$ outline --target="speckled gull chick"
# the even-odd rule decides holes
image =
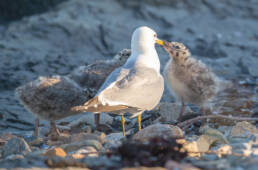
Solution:
[[[146,110],[152,110],[159,102],[162,96],[164,88],[164,81],[162,76],[160,73],[160,62],[155,47],[155,43],[161,43],[157,38],[157,34],[151,29],[147,27],[138,27],[134,32],[132,36],[131,45],[131,55],[125,64],[119,68],[113,71],[108,77],[93,99],[90,100],[81,106],[74,107],[75,110],[81,110],[89,112],[97,113],[106,112],[110,112],[121,115],[122,121],[123,134],[125,135],[124,120],[123,114],[127,112],[132,113],[132,118],[138,116],[138,127],[141,131],[141,114]]]
[[[15,91],[16,97],[25,108],[36,116],[35,123],[35,136],[38,136],[38,132],[39,118],[49,121],[51,126],[50,130],[51,134],[53,132],[57,135],[60,133],[56,127],[55,121],[66,117],[75,115],[81,112],[75,111],[70,108],[83,104],[90,99],[94,97],[98,90],[104,82],[107,76],[115,69],[119,67],[125,63],[128,58],[130,54],[130,50],[124,49],[116,55],[113,59],[109,60],[102,60],[87,66],[81,66],[77,68],[73,71],[67,76],[62,76],[40,77],[36,80],[30,82],[17,88]],[[98,124],[99,116],[97,116],[96,124]]]
[[[72,71],[68,76],[69,78],[73,80],[83,88],[88,97],[88,100],[94,97],[97,92],[102,85],[105,81],[105,80],[112,71],[117,68],[125,64],[131,53],[131,49],[123,49],[116,55],[110,60],[101,60],[89,65],[83,66],[81,66]],[[95,124],[97,129],[98,129],[100,120],[100,114],[95,114]]]
[[[192,57],[189,51],[182,43],[174,42],[170,42],[164,41],[163,47],[169,54],[171,58],[167,63],[164,71],[164,75],[165,81],[170,91],[177,99],[177,100],[181,101],[181,109],[178,120],[180,120],[183,114],[184,110],[184,104],[185,102],[201,106],[201,113],[203,114],[204,109],[207,105],[216,95],[220,89],[220,84],[223,82],[202,62]]]
[[[45,77],[40,77],[37,79],[17,88],[15,91],[16,96],[20,102],[25,108],[36,116],[35,123],[35,136],[38,136],[39,119],[50,121],[50,133],[54,132],[57,136],[60,133],[56,127],[55,121],[78,113],[71,110],[72,107],[84,103],[87,99],[86,95],[81,87],[72,80],[65,76],[61,76],[55,75],[57,76]]]

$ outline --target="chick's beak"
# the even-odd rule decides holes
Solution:
[[[164,46],[164,41],[157,38],[155,41],[155,43],[160,44],[158,45]]]

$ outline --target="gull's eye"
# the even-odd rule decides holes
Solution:
[[[177,45],[173,47],[176,49],[180,49],[181,48]]]
[[[157,34],[154,34],[155,39],[157,36]]]

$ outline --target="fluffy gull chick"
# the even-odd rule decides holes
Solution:
[[[85,66],[81,66],[77,68],[73,71],[67,76],[62,76],[40,77],[36,80],[30,82],[24,85],[19,87],[15,90],[16,96],[20,102],[25,108],[36,116],[35,123],[35,136],[39,136],[38,135],[39,118],[45,120],[50,121],[50,133],[55,132],[58,136],[59,132],[56,126],[55,121],[66,117],[75,115],[79,113],[70,109],[73,107],[84,103],[93,97],[94,97],[98,90],[101,86],[105,80],[108,75],[115,69],[119,67],[125,63],[128,58],[130,54],[130,50],[124,49],[116,55],[113,59],[109,60],[102,60],[92,64]],[[99,119],[98,115],[95,117],[96,121],[96,125],[98,125]]]
[[[175,42],[171,42],[163,41],[164,43],[163,47],[169,54],[171,58],[167,63],[164,71],[164,75],[165,81],[170,91],[177,99],[177,100],[181,101],[181,109],[178,120],[180,120],[184,112],[184,104],[185,102],[201,106],[201,112],[203,115],[204,109],[211,100],[215,97],[218,92],[220,88],[221,80],[202,62],[192,57],[188,49],[181,43]]]

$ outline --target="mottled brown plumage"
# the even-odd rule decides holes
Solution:
[[[216,95],[220,87],[219,88],[220,81],[218,77],[202,62],[192,57],[189,51],[183,44],[176,42],[168,42],[164,41],[164,45],[163,48],[168,52],[171,57],[166,66],[164,72],[164,76],[166,80],[167,86],[169,87],[170,91],[176,98],[182,102],[182,105],[180,113],[179,118],[180,119],[184,111],[184,102],[190,103],[204,107],[208,104],[211,99]]]
[[[110,73],[115,69],[123,65],[127,60],[131,54],[131,50],[129,49],[123,49],[115,56],[110,60],[102,60],[98,61],[95,63],[85,66],[81,66],[73,71],[67,76],[70,78],[80,85],[85,91],[89,96],[89,99],[94,97],[98,90],[104,82]],[[97,128],[98,128],[100,119],[100,114],[95,114],[95,123]]]
[[[81,105],[90,99],[95,95],[97,91],[103,83],[108,75],[115,69],[125,63],[127,59],[130,55],[130,50],[124,49],[117,55],[111,60],[107,60],[99,61],[93,64],[86,66],[82,66],[75,70],[67,76],[62,76],[40,77],[36,80],[35,80],[17,88],[15,92],[18,99],[23,106],[29,111],[36,115],[35,126],[35,135],[38,136],[38,126],[39,120],[38,118],[50,121],[51,129],[58,133],[55,123],[55,121],[60,119],[80,113],[79,111],[73,111],[71,108],[75,106]]]
[[[129,57],[132,51],[128,49],[124,49],[118,53],[113,59],[109,60],[102,60],[98,61],[95,63],[85,66],[81,66],[76,69],[67,76],[76,82],[83,88],[94,90],[95,88],[95,92],[99,89],[104,82],[106,78],[114,69],[119,67],[123,65]]]
[[[51,129],[58,133],[58,131],[55,126],[55,121],[75,114],[77,113],[71,110],[72,107],[83,103],[89,99],[87,95],[79,85],[72,80],[65,76],[54,76],[50,77],[40,77],[36,80],[35,80],[17,88],[15,92],[17,97],[22,105],[23,104],[26,109],[32,113],[37,117],[35,121],[35,135],[38,136],[38,126],[37,128],[39,122],[38,118],[46,120],[51,122]]]

